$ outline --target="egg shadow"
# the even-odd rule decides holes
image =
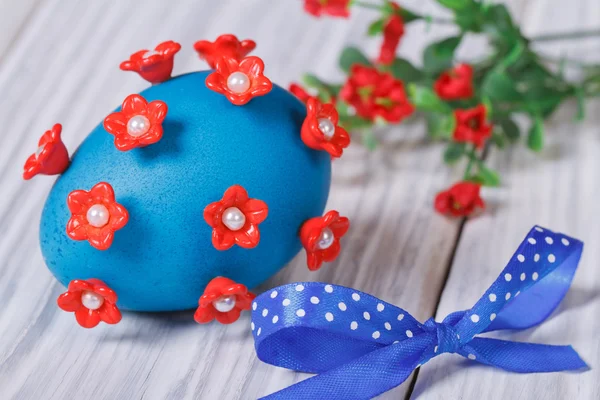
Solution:
[[[149,161],[165,157],[172,158],[179,155],[181,152],[180,140],[184,129],[184,125],[182,122],[175,120],[165,120],[162,125],[163,129],[163,136],[159,142],[155,144],[140,148],[138,153],[139,157],[145,161]]]

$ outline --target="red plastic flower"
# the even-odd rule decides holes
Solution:
[[[335,17],[340,17],[347,18],[350,14],[350,0],[305,0],[304,8],[306,12],[314,16],[319,17],[322,15],[329,15]]]
[[[232,58],[219,58],[216,63],[216,71],[210,74],[206,79],[206,86],[210,89],[221,94],[225,95],[230,102],[236,105],[243,105],[249,102],[252,98],[265,95],[271,91],[272,87],[271,81],[263,75],[264,67],[263,61],[259,57],[251,56],[240,61]]]
[[[346,233],[349,228],[349,219],[345,217],[341,217],[337,211],[333,210],[328,212],[322,217],[311,218],[302,225],[300,233],[300,237],[307,254],[307,262],[308,268],[312,271],[318,270],[321,266],[323,262],[330,262],[336,259],[341,250],[340,239]]]
[[[226,190],[221,200],[210,204],[204,209],[204,218],[208,224],[213,228],[212,235],[212,243],[217,250],[226,250],[236,244],[244,248],[253,248],[260,242],[260,233],[257,225],[266,220],[268,213],[268,208],[266,203],[257,199],[250,199],[245,189],[239,185],[234,185]]]
[[[316,98],[316,97],[309,94],[304,88],[297,84],[293,83],[289,85],[289,91],[294,95],[301,101],[306,104],[308,100],[312,98]]]
[[[439,97],[445,100],[451,100],[468,99],[472,97],[474,93],[473,84],[473,70],[471,66],[467,64],[460,64],[452,69],[441,74],[434,85],[434,89]]]
[[[51,175],[60,174],[66,170],[69,164],[69,157],[67,149],[61,139],[62,126],[59,124],[55,124],[52,129],[45,132],[38,141],[38,148],[36,152],[28,157],[24,166],[23,178],[26,180],[33,178],[36,174]]]
[[[84,190],[75,190],[70,193],[67,200],[68,207],[72,215],[67,224],[66,232],[71,239],[79,241],[86,240],[95,248],[101,250],[106,250],[111,246],[114,236],[114,232],[122,228],[127,224],[129,216],[127,210],[121,205],[116,203],[114,191],[111,185],[104,182],[95,185],[89,192]]]
[[[307,104],[307,116],[302,126],[301,137],[304,143],[309,147],[316,150],[325,150],[333,157],[339,157],[343,154],[343,149],[349,146],[350,142],[350,138],[347,132],[342,127],[338,126],[338,113],[334,105],[330,104],[322,104],[315,98],[309,98]]]
[[[216,61],[221,57],[234,59],[240,61],[256,48],[256,43],[251,40],[247,40],[239,41],[235,35],[229,34],[219,36],[214,42],[203,40],[197,41],[194,45],[195,50],[197,51],[200,58],[205,60],[213,70],[216,66]]]
[[[414,111],[414,105],[410,104],[407,98],[403,82],[394,78],[390,73],[381,72],[374,68],[356,64],[351,67],[350,75],[347,81],[340,91],[340,97],[353,107],[359,116],[368,119],[372,121],[379,117],[389,122],[397,123],[413,113]]]
[[[474,108],[463,110],[459,109],[455,110],[456,126],[453,137],[458,142],[468,142],[472,143],[479,148],[483,146],[487,138],[489,138],[493,129],[492,125],[486,122],[486,116],[487,112],[485,106],[480,104]]]
[[[121,151],[127,151],[137,147],[143,147],[157,142],[163,137],[163,132],[162,123],[166,116],[168,109],[166,103],[159,101],[153,101],[149,103],[141,96],[137,94],[132,94],[127,97],[122,104],[121,110],[113,113],[106,117],[104,121],[104,127],[106,131],[115,136],[114,142],[117,149]]]
[[[387,19],[384,26],[383,33],[384,40],[381,46],[378,62],[384,65],[389,65],[393,63],[395,59],[396,51],[399,45],[401,39],[404,34],[404,22],[400,13],[400,7],[395,3],[391,3],[393,10],[392,14]]]
[[[237,283],[225,277],[217,277],[210,281],[199,301],[199,306],[194,315],[195,321],[201,324],[210,322],[214,319],[223,324],[230,324],[236,321],[243,310],[249,310],[253,299],[256,297],[253,293],[249,292],[246,286]]]
[[[173,41],[167,41],[157,45],[153,51],[145,49],[132,54],[129,60],[125,61],[120,64],[120,69],[126,71],[135,71],[144,79],[154,84],[168,80],[171,76],[173,68],[174,58],[175,54],[181,49],[181,45]]]
[[[110,324],[117,324],[122,318],[120,311],[116,305],[117,299],[117,294],[103,282],[97,279],[90,279],[86,280],[72,280],[69,284],[68,291],[60,295],[57,300],[57,304],[62,310],[75,313],[75,317],[80,326],[87,328],[92,328],[98,325],[100,321]]]
[[[438,193],[435,199],[435,209],[442,214],[456,216],[467,216],[473,213],[476,207],[485,208],[485,204],[480,195],[480,191],[481,185],[468,181],[465,181],[454,184],[450,189]]]

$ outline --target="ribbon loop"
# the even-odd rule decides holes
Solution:
[[[451,353],[456,353],[461,346],[459,335],[456,331],[453,326],[445,322],[439,323],[432,318],[429,318],[424,324],[424,330],[431,332],[435,332],[437,339],[437,345],[434,349],[434,354]]]

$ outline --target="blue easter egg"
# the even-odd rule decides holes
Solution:
[[[124,152],[115,149],[114,138],[99,123],[73,155],[71,165],[57,180],[48,197],[42,214],[40,232],[41,249],[47,266],[65,287],[73,279],[101,279],[118,294],[120,308],[142,311],[163,311],[195,308],[208,282],[220,275],[252,288],[269,278],[288,263],[301,249],[298,233],[303,221],[322,214],[329,194],[331,166],[329,153],[311,150],[300,139],[300,130],[307,112],[301,102],[285,90],[275,85],[268,95],[255,98],[244,106],[234,106],[225,97],[206,88],[204,81],[209,71],[180,76],[149,88],[140,93],[147,101],[162,100],[168,105],[168,112],[163,124],[164,136],[158,143]],[[129,211],[129,221],[123,229],[116,231],[112,246],[105,251],[97,250],[86,241],[74,241],[66,235],[66,225],[71,215],[66,203],[69,193],[78,189],[89,190],[98,182],[109,182],[115,190],[116,201]],[[243,186],[251,197],[267,202],[269,211],[267,219],[259,225],[260,243],[250,250],[235,246],[225,252],[215,249],[211,241],[212,229],[203,218],[203,210],[209,204],[221,199],[226,189],[235,184]]]

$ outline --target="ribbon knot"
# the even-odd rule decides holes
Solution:
[[[435,332],[437,337],[437,345],[434,349],[434,353],[438,354],[447,353],[456,353],[461,346],[459,335],[452,325],[446,322],[437,323],[434,318],[430,318],[423,325],[425,331],[431,332]]]

